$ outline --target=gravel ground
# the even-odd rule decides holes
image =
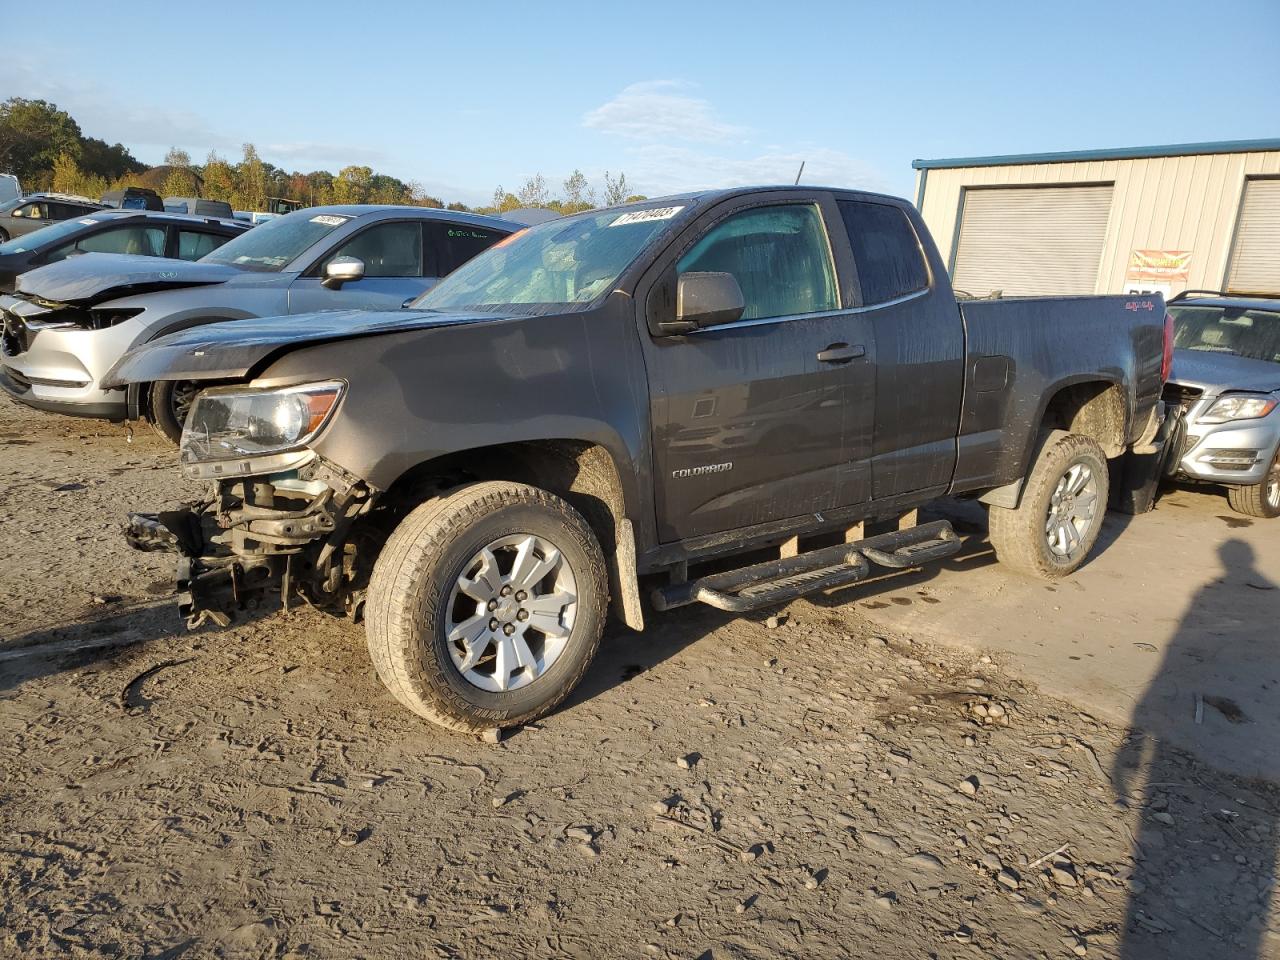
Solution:
[[[0,826],[0,954],[39,957],[519,957],[1238,958],[1280,957],[1280,929],[1271,927],[1279,798],[1269,783],[1233,778],[1178,750],[1041,693],[974,629],[974,653],[864,620],[862,600],[834,606],[797,601],[774,623],[690,608],[655,617],[645,635],[612,629],[585,684],[561,711],[493,746],[433,729],[398,707],[373,677],[359,627],[305,610],[264,616],[226,631],[184,632],[168,597],[170,558],[129,552],[117,531],[124,510],[155,508],[193,493],[178,477],[173,452],[140,431],[31,413],[0,400]],[[933,601],[927,582],[914,590],[920,604]]]

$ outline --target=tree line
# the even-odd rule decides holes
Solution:
[[[363,165],[345,166],[335,174],[325,170],[289,172],[262,159],[253,143],[244,143],[240,159],[233,161],[211,150],[202,164],[193,162],[188,152],[173,146],[166,155],[164,165],[153,169],[137,160],[125,146],[84,136],[77,122],[67,113],[48,101],[12,97],[0,104],[0,172],[15,174],[26,191],[50,190],[95,198],[110,190],[137,184],[143,173],[162,196],[195,196],[229,202],[236,210],[263,210],[267,198],[285,198],[309,205],[364,203],[404,204],[483,213],[501,213],[521,207],[547,207],[567,214],[644,198],[632,192],[624,173],[605,173],[599,190],[576,168],[557,191],[541,173],[528,177],[514,193],[499,185],[494,191],[491,203],[475,207],[431,195],[418,182],[406,182]]]

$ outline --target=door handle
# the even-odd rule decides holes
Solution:
[[[861,345],[851,345],[844,343],[835,343],[817,353],[817,358],[819,362],[838,364],[845,363],[865,356],[865,347]]]

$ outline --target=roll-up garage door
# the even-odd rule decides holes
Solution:
[[[1006,296],[1028,296],[1094,294],[1096,286],[1112,195],[1112,185],[1000,188],[970,188],[964,191],[961,225],[954,264],[953,283],[957,289],[980,297],[998,289]]]
[[[1280,179],[1247,179],[1228,275],[1227,286],[1228,291],[1280,294]]]

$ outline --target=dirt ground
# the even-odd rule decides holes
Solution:
[[[1051,593],[983,562],[980,523],[966,557],[934,575],[914,574],[791,605],[778,624],[693,608],[653,617],[645,635],[612,629],[583,687],[561,711],[493,746],[434,729],[399,708],[371,673],[360,628],[305,610],[261,617],[226,631],[185,632],[169,597],[170,558],[129,552],[117,530],[126,509],[152,509],[188,496],[171,451],[143,431],[37,414],[0,402],[0,955],[42,957],[526,957],[1231,958],[1280,957],[1280,925],[1273,908],[1280,794],[1159,721],[1169,675],[1189,716],[1194,692],[1204,701],[1196,737],[1237,726],[1274,755],[1275,700],[1183,681],[1179,661],[1233,630],[1259,642],[1277,631],[1276,571],[1259,564],[1276,532],[1208,521],[1227,510],[1208,494],[1178,491],[1153,517],[1198,516],[1197,550],[1252,537],[1254,567],[1209,576],[1231,614],[1186,648],[1189,594],[1134,565],[1131,553],[1173,520],[1139,518],[1114,533],[1100,559]],[[1121,574],[1168,592],[1168,616],[1105,619]],[[1097,659],[1106,646],[1147,644],[1150,667]],[[1273,666],[1255,649],[1231,675]],[[1080,625],[1056,626],[1062,611],[1081,614]],[[1135,694],[1127,707],[1102,681]],[[1229,702],[1246,715],[1232,726]]]

